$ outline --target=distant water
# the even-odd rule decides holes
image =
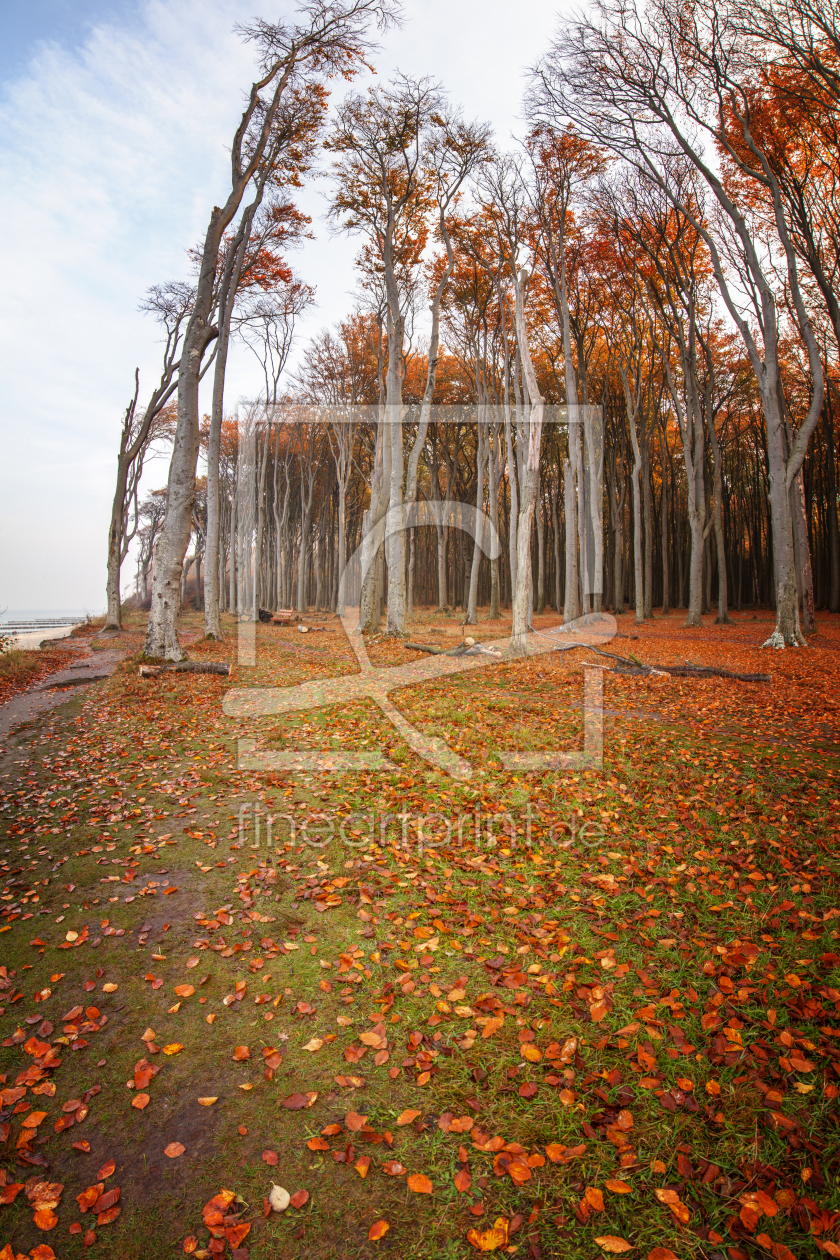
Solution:
[[[89,609],[69,608],[47,609],[10,609],[0,612],[0,624],[16,621],[47,620],[62,617],[74,621],[85,620],[88,615],[93,616],[101,615],[103,610],[93,608]]]
[[[70,632],[69,628],[87,619],[88,615],[95,615],[93,610],[77,609],[8,609],[0,613],[0,632],[11,623],[25,623],[10,628],[7,633],[13,639],[14,643],[24,647],[37,646],[41,639],[63,637]],[[53,622],[60,618],[59,626],[38,624]],[[61,627],[62,623],[67,627],[64,631]]]

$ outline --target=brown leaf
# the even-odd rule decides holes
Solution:
[[[312,1105],[316,1100],[318,1096],[317,1091],[310,1091],[307,1093],[294,1093],[281,1102],[283,1107],[294,1110],[306,1108]]]
[[[279,1161],[279,1157],[276,1151],[268,1149],[263,1152],[262,1157],[263,1161],[270,1166],[276,1166]]]
[[[309,1200],[310,1196],[308,1190],[302,1189],[293,1194],[290,1200],[290,1204],[293,1208],[298,1209],[305,1205]]]
[[[674,1190],[667,1189],[656,1189],[655,1194],[658,1200],[669,1207],[678,1221],[682,1224],[687,1224],[690,1217],[690,1213],[688,1208],[680,1199],[678,1195]]]
[[[178,1142],[173,1142],[164,1147],[164,1154],[173,1159],[178,1157],[184,1153],[185,1149],[184,1145]]]
[[[413,1174],[408,1177],[407,1182],[409,1189],[416,1193],[429,1194],[433,1193],[433,1185],[430,1179],[424,1174]]]
[[[619,1237],[611,1235],[595,1237],[595,1242],[605,1251],[612,1254],[618,1254],[632,1250],[632,1245],[625,1240]]]
[[[632,1193],[632,1186],[623,1181],[612,1179],[608,1179],[605,1184],[610,1191],[617,1194],[627,1194]]]
[[[605,1208],[603,1196],[601,1190],[595,1187],[586,1187],[584,1196],[586,1201],[593,1210],[597,1212],[603,1212]]]
[[[350,1111],[345,1115],[344,1124],[348,1131],[357,1132],[361,1130],[367,1122],[367,1116],[359,1114],[354,1111]]]
[[[250,1059],[250,1052],[248,1046],[236,1046],[233,1055],[234,1061],[244,1061]]]
[[[403,1126],[412,1123],[415,1119],[421,1115],[421,1110],[405,1109],[396,1120],[397,1126]]]

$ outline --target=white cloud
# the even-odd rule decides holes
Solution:
[[[154,325],[135,308],[148,285],[187,274],[185,250],[202,237],[210,208],[223,194],[228,176],[227,149],[253,69],[252,53],[232,31],[233,23],[250,17],[256,5],[249,0],[146,0],[137,19],[98,24],[78,49],[42,48],[0,99],[0,214],[4,226],[0,294],[0,336],[4,361],[0,415],[3,449],[0,485],[0,607],[102,606],[105,552],[115,444],[136,365],[147,390],[158,365]],[[476,5],[472,0],[409,0],[405,30],[390,35],[376,64],[382,79],[394,69],[438,78],[471,117],[490,118],[502,139],[517,126],[523,66],[538,55],[554,21],[541,0]],[[338,319],[349,307],[355,242],[329,238],[321,220],[324,204],[319,180],[302,195],[302,204],[316,219],[317,239],[296,259],[301,275],[318,286],[318,308],[307,322],[310,329]],[[256,387],[254,371],[241,355],[232,361],[227,394],[231,401]],[[166,479],[159,462],[153,470],[158,485]]]

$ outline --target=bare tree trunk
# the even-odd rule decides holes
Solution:
[[[646,438],[642,447],[642,468],[643,490],[644,522],[644,603],[643,615],[645,619],[652,618],[653,614],[653,531],[652,508],[650,477],[650,459],[649,444]]]
[[[555,575],[555,597],[554,606],[557,613],[561,616],[561,555],[559,519],[557,502],[558,498],[558,488],[557,483],[552,475],[550,487],[550,499],[552,519]]]
[[[474,542],[465,620],[465,624],[477,624],[477,600],[479,569],[482,553],[483,529],[484,473],[487,450],[486,420],[481,417],[482,407],[479,411],[480,416],[478,428],[477,455],[477,474],[476,505],[479,531]]]
[[[546,600],[545,589],[545,530],[542,495],[540,489],[535,510],[536,516],[538,563],[537,586],[537,598],[536,611],[540,614],[544,612]]]
[[[664,429],[661,428],[659,437],[660,449],[662,486],[661,507],[660,513],[663,578],[663,615],[669,613],[670,593],[669,534],[667,475]]]

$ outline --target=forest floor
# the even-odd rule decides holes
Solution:
[[[655,664],[697,663],[771,674],[771,683],[604,674],[604,768],[506,771],[501,758],[512,747],[531,754],[581,748],[584,652],[549,653],[408,686],[389,695],[405,719],[471,764],[469,777],[453,778],[421,761],[371,698],[249,719],[225,716],[223,696],[238,687],[285,687],[359,673],[338,620],[310,617],[310,633],[259,625],[256,668],[237,666],[235,627],[223,645],[201,642],[201,616],[184,615],[193,660],[233,660],[232,677],[179,674],[140,680],[143,624],[133,615],[119,639],[90,640],[93,651],[126,652],[112,677],[84,688],[0,742],[0,1258],[226,1256],[259,1260],[389,1257],[449,1260],[487,1252],[581,1260],[626,1253],[633,1260],[750,1260],[840,1256],[840,976],[838,858],[840,618],[824,616],[807,650],[761,651],[773,618],[750,612],[689,632],[678,612],[638,627],[625,615],[608,650]],[[420,612],[411,626],[412,641],[451,644],[463,635],[457,615]],[[308,770],[305,753],[382,753],[382,765],[348,773]],[[237,740],[293,758],[281,772],[238,769]],[[368,644],[374,667],[415,659],[402,645],[381,638]],[[274,1182],[294,1196],[281,1214],[266,1203]],[[482,620],[476,638],[500,638],[506,625]]]

